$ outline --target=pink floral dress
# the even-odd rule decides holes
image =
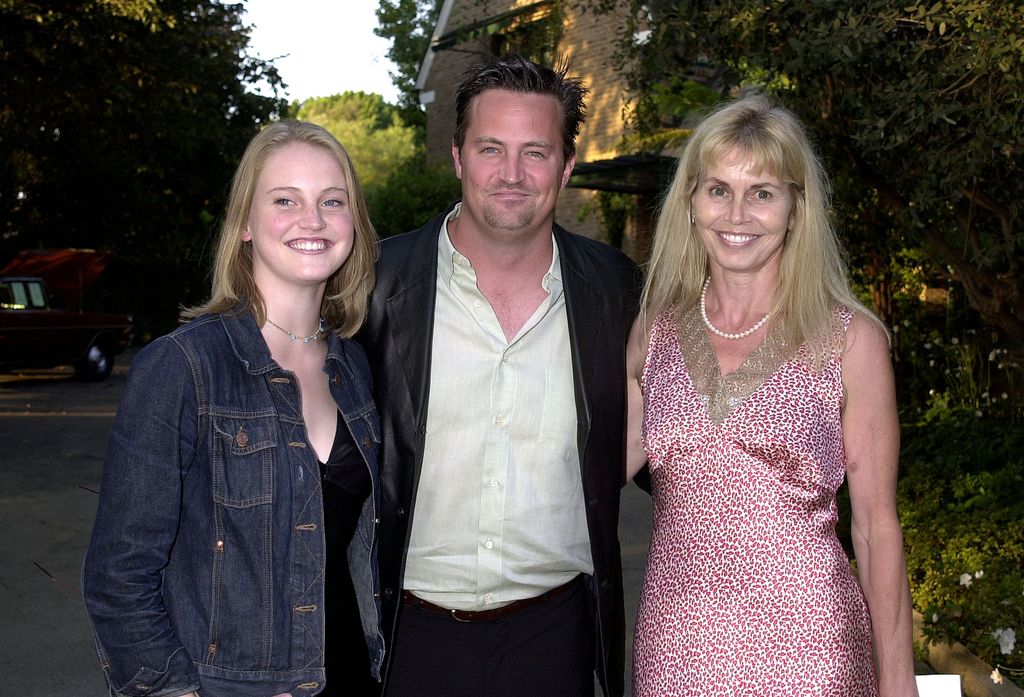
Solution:
[[[864,597],[836,534],[836,492],[846,475],[841,426],[842,391],[840,347],[853,313],[838,307],[834,317],[832,346],[818,362],[804,346],[790,351],[774,332],[737,370],[723,377],[699,314],[693,309],[683,314],[677,330],[675,310],[664,313],[654,322],[642,382],[644,402],[644,442],[652,472],[654,523],[634,642],[634,695],[643,696],[869,697],[876,694],[869,618]]]

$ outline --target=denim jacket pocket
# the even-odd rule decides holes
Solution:
[[[274,455],[278,437],[278,426],[276,417],[235,417],[213,415],[212,420],[213,434],[212,453],[213,497],[216,502],[227,507],[244,508],[273,503],[273,489]]]

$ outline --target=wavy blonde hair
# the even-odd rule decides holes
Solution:
[[[647,326],[659,314],[674,305],[685,311],[696,303],[709,272],[707,252],[692,219],[692,196],[709,167],[735,148],[748,155],[755,169],[770,173],[788,186],[794,202],[793,221],[784,243],[777,286],[772,302],[772,313],[782,324],[790,345],[808,344],[813,355],[821,355],[830,341],[833,311],[838,304],[864,314],[884,328],[880,321],[855,298],[850,287],[844,255],[831,220],[830,183],[798,117],[759,94],[728,102],[715,109],[692,133],[680,157],[657,222],[642,302],[643,320]]]
[[[255,186],[268,158],[287,144],[300,143],[323,149],[335,157],[344,175],[354,227],[353,249],[344,264],[328,279],[321,309],[327,328],[346,338],[354,335],[365,319],[369,294],[375,282],[374,268],[377,252],[377,236],[370,222],[361,188],[350,158],[342,145],[326,129],[311,123],[292,120],[280,120],[269,124],[253,137],[243,154],[233,178],[213,265],[211,296],[204,304],[182,310],[181,319],[186,320],[208,313],[229,313],[237,310],[240,300],[245,303],[241,310],[251,312],[261,327],[266,318],[264,299],[254,279],[251,243],[244,241]]]

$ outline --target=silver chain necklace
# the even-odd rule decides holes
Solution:
[[[291,341],[300,341],[305,344],[309,343],[318,339],[325,329],[325,321],[323,317],[319,317],[319,325],[317,330],[309,336],[302,337],[288,330],[272,321],[269,317],[265,319],[269,324],[286,334]]]
[[[737,340],[742,339],[754,333],[764,325],[771,315],[770,311],[763,316],[758,322],[748,329],[738,333],[728,333],[720,330],[712,324],[708,316],[706,308],[706,293],[710,283],[710,277],[705,280],[700,297],[700,310],[703,321],[706,327],[716,335],[729,340]]]

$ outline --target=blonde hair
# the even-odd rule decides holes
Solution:
[[[266,319],[264,299],[253,276],[252,244],[243,241],[256,183],[268,158],[287,144],[300,143],[323,149],[335,157],[344,175],[354,227],[353,249],[345,263],[328,279],[321,309],[327,328],[346,338],[354,335],[365,318],[369,294],[374,284],[374,267],[377,253],[376,234],[369,220],[365,202],[354,168],[346,151],[333,135],[318,125],[294,120],[280,120],[267,125],[248,144],[233,178],[213,265],[211,296],[204,304],[182,310],[181,319],[186,320],[208,313],[229,313],[236,310],[240,300],[245,303],[241,311],[250,311],[260,326]]]
[[[754,168],[768,172],[788,186],[794,202],[792,222],[783,247],[777,288],[772,301],[772,315],[781,321],[791,346],[807,343],[813,355],[820,355],[829,342],[834,308],[840,304],[865,315],[884,327],[854,296],[849,284],[844,256],[831,220],[829,181],[797,116],[758,94],[729,102],[717,108],[693,131],[681,155],[656,226],[642,302],[643,320],[648,325],[657,315],[673,306],[688,310],[697,302],[708,271],[708,255],[692,218],[691,197],[710,166],[735,148],[749,156]]]

